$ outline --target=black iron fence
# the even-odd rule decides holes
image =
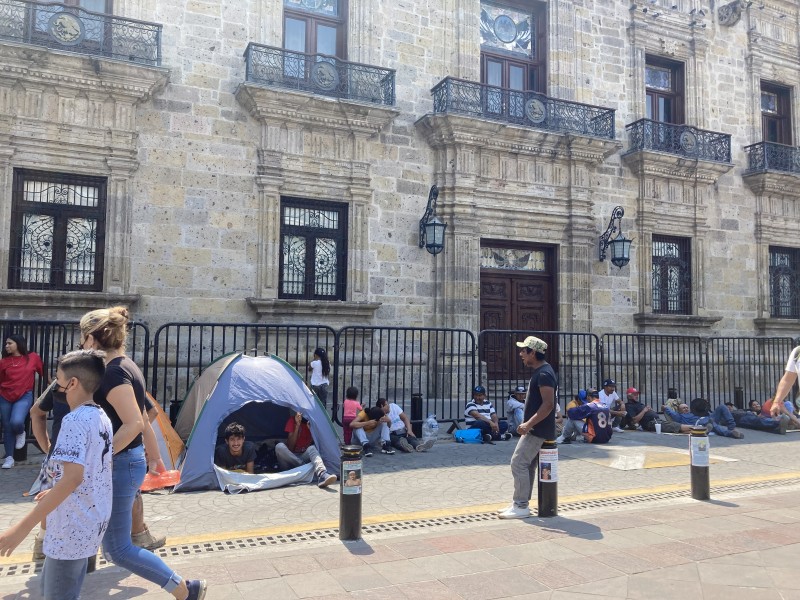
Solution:
[[[748,160],[748,166],[745,172],[750,173],[769,171],[778,171],[796,174],[800,173],[800,148],[771,142],[761,142],[744,147]]]
[[[90,55],[155,66],[161,65],[161,25],[112,15],[91,12],[77,6],[58,3],[46,3],[27,0],[0,0],[0,39]]]
[[[600,107],[552,98],[536,92],[513,90],[465,80],[447,77],[431,89],[435,113],[458,113],[483,118],[491,119],[534,128],[559,132],[566,132],[609,139],[615,139],[615,128],[614,109]]]
[[[253,84],[291,89],[337,98],[390,106],[395,104],[395,70],[346,61],[332,56],[317,54],[307,54],[250,42],[244,53],[246,64],[246,81]]]
[[[687,125],[681,125],[654,121],[647,119],[641,119],[625,126],[629,137],[629,144],[628,153],[648,150],[668,153],[693,159],[727,163],[731,163],[731,136],[727,134],[704,130]]]

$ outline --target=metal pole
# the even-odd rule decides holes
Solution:
[[[538,456],[538,517],[553,517],[557,516],[558,500],[557,483],[558,479],[558,451],[557,446],[554,440],[546,440],[543,445]]]
[[[422,420],[426,417],[423,415],[422,402],[422,394],[418,393],[414,393],[411,397],[411,418],[413,431],[416,437],[422,439]]]
[[[692,428],[690,435],[691,481],[691,495],[693,499],[700,500],[710,500],[710,473],[709,464],[710,446],[706,426],[696,426]]]
[[[340,491],[339,540],[354,541],[361,539],[362,507],[362,488],[363,472],[362,449],[360,445],[342,445],[341,450]]]

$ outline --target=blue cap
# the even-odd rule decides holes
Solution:
[[[581,401],[585,401],[587,397],[587,393],[585,389],[580,389],[578,392],[578,397]]]
[[[486,394],[486,390],[483,386],[479,385],[475,386],[473,390],[473,394]]]

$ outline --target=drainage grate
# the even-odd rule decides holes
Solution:
[[[154,552],[162,558],[182,557],[255,548],[287,545],[297,542],[303,542],[338,539],[338,528],[328,528],[295,533],[248,537],[234,540],[215,541],[164,547]],[[380,534],[433,528],[442,526],[463,525],[497,521],[497,514],[492,512],[400,521],[366,525],[362,526],[362,532],[366,534]],[[676,490],[667,492],[651,493],[629,496],[572,502],[559,505],[559,514],[583,510],[635,505],[656,501],[687,498],[687,490]],[[797,485],[800,481],[793,479],[788,480],[745,483],[712,487],[713,494],[725,494],[751,491],[782,486]],[[41,572],[42,562],[30,562],[8,565],[0,565],[0,577],[32,575]],[[97,560],[97,567],[106,566],[108,562],[100,555]]]

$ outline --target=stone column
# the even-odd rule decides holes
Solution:
[[[283,178],[280,155],[274,152],[258,150],[259,164],[256,182],[259,203],[257,276],[255,296],[259,298],[278,298],[280,253],[280,189],[283,184]]]
[[[107,184],[107,216],[105,225],[106,245],[104,260],[104,291],[124,294],[130,292],[130,257],[132,218],[132,200],[129,193],[129,181],[138,167],[138,162],[133,160],[108,158],[106,160],[110,173]]]
[[[9,267],[9,251],[11,243],[11,237],[14,233],[10,229],[11,218],[13,170],[11,160],[14,154],[14,149],[11,145],[10,136],[7,132],[10,127],[9,119],[1,119],[0,124],[0,146],[0,223],[5,224],[0,230],[0,290],[7,287]]]

